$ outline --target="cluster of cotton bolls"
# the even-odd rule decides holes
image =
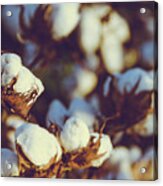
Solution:
[[[1,152],[2,160],[2,176],[73,178],[125,179],[136,180],[154,180],[157,176],[154,170],[157,165],[153,139],[157,136],[156,93],[157,93],[154,57],[154,22],[152,14],[143,17],[134,13],[135,9],[131,5],[131,10],[128,14],[128,4],[120,9],[118,4],[106,3],[60,3],[45,5],[3,6],[2,15],[3,28],[10,37],[11,46],[2,45],[3,51],[1,57],[1,79],[2,101],[2,148]],[[11,17],[7,17],[5,12],[9,9],[15,13]],[[13,50],[12,42],[17,45]],[[135,28],[140,23],[140,29]],[[44,26],[44,30],[37,26]],[[142,173],[142,167],[146,172]],[[14,51],[13,54],[7,51]]]
[[[60,165],[62,164],[64,170],[68,164],[71,168],[70,162],[64,164],[62,158],[68,154],[70,155],[76,153],[79,157],[82,156],[83,152],[87,153],[89,156],[89,151],[92,150],[89,144],[92,138],[91,145],[96,143],[99,139],[100,142],[93,154],[92,158],[87,160],[87,156],[83,161],[84,164],[86,160],[86,165],[84,166],[91,167],[89,166],[97,167],[101,166],[110,156],[112,151],[112,144],[109,136],[104,134],[100,134],[96,132],[90,132],[86,123],[77,117],[71,117],[67,119],[63,126],[59,136],[54,136],[56,135],[51,133],[46,129],[41,127],[37,124],[26,122],[13,116],[6,121],[12,125],[17,129],[11,132],[14,139],[10,139],[10,144],[12,144],[14,152],[8,149],[2,148],[2,176],[28,176],[30,175],[34,177],[55,177],[59,174],[58,170]],[[19,127],[15,127],[19,124]]]

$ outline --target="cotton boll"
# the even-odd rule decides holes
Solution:
[[[16,131],[15,138],[16,136],[16,144],[20,146],[24,154],[29,160],[31,162],[37,166],[43,166],[49,163],[51,159],[55,157],[56,155],[56,163],[61,158],[62,154],[62,150],[58,141],[55,136],[43,128],[39,127],[40,126],[30,123],[32,124],[26,125],[24,125],[18,128]]]
[[[80,17],[79,11],[80,3],[60,3],[62,4],[57,4],[53,5],[54,9],[54,11],[52,19],[53,25],[52,32],[54,39],[58,40],[68,36],[75,28],[77,25],[79,21]]]
[[[117,39],[118,39],[120,43],[123,43],[130,39],[130,33],[129,26],[126,20],[116,12],[112,12],[109,18],[109,21],[103,25],[105,25],[106,33],[107,31],[108,35],[110,35],[114,34]]]
[[[19,72],[19,76],[14,86],[14,89],[18,92],[25,92],[29,91],[32,87],[32,86],[34,83],[34,76],[32,74],[27,68],[24,67],[23,66]]]
[[[125,161],[129,162],[130,160],[129,152],[127,148],[122,146],[121,146],[114,148],[111,155],[110,160],[111,163],[114,164],[119,164],[124,161]]]
[[[16,82],[14,85],[14,89],[16,92],[25,93],[33,89],[36,89],[39,96],[42,92],[43,92],[44,88],[41,81],[32,74],[31,71],[26,68],[27,67],[22,66],[22,67],[19,72],[17,81]]]
[[[15,153],[8,149],[4,148],[2,148],[1,151],[1,176],[4,177],[19,176],[18,161],[17,155]]]
[[[70,117],[66,122],[61,133],[60,138],[62,144],[66,152],[67,150],[68,152],[76,150],[80,148],[85,147],[87,146],[90,138],[90,134],[87,126],[82,120],[76,117]]]
[[[97,84],[98,79],[97,78],[96,74],[93,72],[89,70],[82,68],[77,68],[75,72],[76,84],[77,84],[75,89],[73,93],[73,97],[83,97],[87,95],[93,91]]]
[[[16,81],[13,86],[14,91],[18,93],[28,93],[28,91],[30,91],[34,89],[37,90],[37,94],[36,98],[43,92],[44,88],[41,81],[36,77],[35,77],[31,71],[26,68],[27,67],[22,66],[21,59],[18,55],[10,53],[5,53],[7,54],[3,54],[1,58],[2,68],[2,74],[1,72],[2,80],[2,86],[7,86],[15,77],[16,79]]]
[[[87,9],[93,11],[91,12],[95,12],[97,17],[102,18],[106,16],[110,13],[112,9],[111,6],[102,4],[98,5],[97,4],[90,7],[91,8],[86,8],[87,11]]]
[[[7,54],[2,54],[1,59],[1,78],[2,86],[4,86],[8,84],[12,81],[13,78],[17,76],[22,66],[21,58],[17,55],[12,53],[5,53]]]
[[[118,82],[118,88],[121,93],[124,93],[125,89],[128,92],[130,92],[135,85],[140,81],[135,93],[136,94],[137,94],[143,91],[149,91],[153,90],[154,86],[153,81],[153,73],[150,73],[139,68],[133,68],[135,69],[131,69],[126,72],[122,74],[117,76]]]
[[[60,126],[61,127],[63,127],[64,123],[65,117],[69,115],[68,111],[62,103],[58,100],[54,100],[54,102],[53,100],[49,107],[47,115],[47,127],[49,127],[51,123],[51,122],[56,124]]]
[[[105,67],[108,72],[112,74],[121,72],[124,67],[124,54],[123,47],[121,43],[118,39],[116,35],[114,34],[105,33],[103,36],[103,39],[101,45],[101,49],[100,47],[102,57],[104,64]]]
[[[113,149],[111,141],[108,135],[102,134],[102,136],[100,140],[100,146],[98,150],[97,154],[103,154],[103,156],[102,156],[96,160],[93,160],[92,162],[92,166],[95,167],[100,167],[104,162],[106,160],[109,158],[112,152],[112,148]],[[95,137],[94,140],[95,143],[99,138],[100,137],[99,133],[92,133],[91,136],[94,137]]]
[[[85,53],[87,55],[92,54],[99,48],[101,36],[101,28],[102,26],[99,17],[95,14],[97,13],[90,8],[88,8],[82,11],[80,26],[80,44],[82,49]]]
[[[93,125],[95,121],[95,114],[93,109],[89,103],[88,103],[84,100],[80,98],[77,98],[73,99],[70,105],[69,110],[70,115],[74,116],[81,119],[88,127],[91,130],[93,130]]]

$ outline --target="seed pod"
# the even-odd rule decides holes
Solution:
[[[100,145],[97,153],[100,155],[102,155],[101,157],[96,160],[93,160],[92,162],[92,166],[95,167],[100,167],[104,162],[106,160],[110,157],[112,150],[113,149],[111,141],[108,135],[102,134],[100,141]],[[99,139],[100,135],[99,133],[92,133],[91,136],[95,137],[94,139],[94,143],[95,142]]]
[[[5,177],[18,176],[19,176],[18,161],[17,155],[15,153],[8,149],[2,148],[1,151],[1,176]]]
[[[66,152],[67,151],[73,151],[83,147],[86,147],[89,141],[90,137],[89,131],[87,125],[80,119],[76,117],[70,117],[66,122],[61,133],[60,138],[62,144]]]
[[[2,98],[5,103],[10,107],[12,112],[15,112],[19,114],[24,117],[27,115],[30,109],[42,92],[43,92],[44,88],[41,81],[30,72],[26,67],[22,66],[21,59],[18,55],[10,53],[6,53],[1,56],[2,72],[1,71],[2,83]]]
[[[21,157],[25,157],[28,161],[36,166],[43,166],[47,165],[54,157],[56,162],[59,161],[62,155],[62,151],[59,143],[55,136],[51,134],[46,130],[45,129],[33,124],[28,124],[30,125],[24,125],[20,127],[16,130],[16,144],[18,148],[18,155]],[[19,151],[20,149],[21,151],[21,152]]]

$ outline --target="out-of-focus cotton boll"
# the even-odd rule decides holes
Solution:
[[[37,166],[43,166],[49,163],[51,159],[55,157],[56,155],[56,162],[59,161],[62,155],[62,150],[58,141],[56,137],[43,128],[42,128],[37,125],[31,123],[28,125],[24,125],[20,127],[17,129],[15,134],[16,140],[16,144],[20,147],[22,151],[24,156],[31,162]],[[18,149],[17,151],[19,152],[17,152],[21,157],[21,151],[20,153]]]
[[[113,164],[120,164],[122,162],[126,161],[130,161],[129,153],[127,148],[122,146],[118,147],[117,147],[113,149],[111,156],[109,161]]]
[[[127,162],[122,162],[124,163],[120,164],[118,173],[116,177],[116,179],[121,180],[132,180],[133,178],[131,167],[129,163]]]
[[[76,150],[80,148],[85,147],[87,146],[90,138],[90,134],[87,126],[82,120],[76,117],[70,117],[66,122],[64,125],[63,129],[61,133],[60,138],[62,144],[66,152],[67,150],[68,152]]]
[[[85,53],[87,55],[92,54],[99,48],[101,37],[101,29],[102,25],[100,19],[97,15],[95,11],[94,10],[90,8],[87,8],[82,11],[80,26],[80,43],[81,47]]]
[[[111,14],[109,18],[109,21],[103,25],[105,25],[106,32],[108,33],[108,37],[110,34],[114,34],[117,39],[122,43],[126,42],[130,37],[130,33],[129,26],[126,20],[116,12],[115,12],[111,13]]]
[[[92,132],[93,129],[93,125],[95,121],[95,114],[93,109],[91,105],[84,100],[79,98],[74,98],[76,99],[73,99],[70,105],[69,111],[70,115],[74,116],[81,119],[88,127]]]
[[[97,84],[98,79],[97,78],[96,74],[93,72],[89,70],[82,68],[77,68],[75,72],[76,85],[75,89],[73,93],[73,96],[80,97],[86,96],[87,95],[93,91]]]
[[[133,132],[140,135],[145,137],[148,136],[153,135],[156,130],[155,131],[156,127],[156,119],[154,113],[149,113],[144,120],[141,121],[131,128],[131,132]]]
[[[53,5],[54,9],[53,18],[52,17],[53,26],[52,30],[53,38],[57,40],[61,39],[68,36],[76,27],[79,21],[80,17],[79,11],[80,3],[60,3],[62,4],[57,4]]]
[[[8,149],[4,148],[2,148],[1,151],[1,176],[6,177],[19,176],[18,160],[17,155],[15,153]]]
[[[104,162],[106,160],[109,158],[112,152],[112,148],[113,149],[111,141],[109,136],[104,134],[103,133],[100,140],[100,144],[97,154],[99,155],[101,154],[102,156],[101,157],[97,159],[92,161],[92,166],[95,167],[100,167]],[[99,133],[92,133],[91,136],[94,137],[94,141],[93,141],[94,143],[98,141],[96,140],[98,140],[100,136]]]
[[[5,30],[15,39],[17,36],[17,35],[20,31],[19,18],[20,10],[20,6],[16,5],[4,5],[2,8],[2,21],[4,25]],[[29,25],[30,21],[30,19],[34,14],[34,13],[36,10],[38,6],[39,5],[35,5],[33,4],[31,5],[24,5],[24,12],[25,24]],[[8,11],[10,11],[12,12],[12,16],[6,16],[6,12]]]
[[[143,91],[149,91],[153,90],[154,86],[153,81],[153,73],[150,73],[142,69],[138,68],[134,68],[134,69],[129,70],[123,74],[117,75],[118,83],[118,88],[121,93],[124,93],[125,89],[128,92],[130,92],[137,83],[139,82],[138,86],[135,92],[137,94]]]
[[[48,110],[46,122],[47,123],[47,127],[49,127],[51,123],[51,122],[60,126],[61,127],[63,127],[64,122],[65,118],[65,117],[69,115],[68,111],[62,103],[58,100],[54,100],[50,105]]]
[[[2,76],[1,81],[3,86],[5,86],[5,85],[10,83],[13,78],[17,76],[22,66],[21,58],[18,55],[10,53],[11,54],[3,54],[1,57],[1,72]]]
[[[115,34],[110,34],[106,32],[106,33],[103,34],[103,37],[101,45],[101,52],[104,64],[105,67],[108,72],[112,74],[117,73],[119,73],[124,67],[124,54],[123,47],[121,43]]]
[[[142,153],[139,147],[135,146],[132,146],[129,151],[130,155],[130,159],[131,163],[138,161],[141,157],[142,155]]]

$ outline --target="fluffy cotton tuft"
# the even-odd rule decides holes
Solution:
[[[2,70],[1,75],[2,73],[2,86],[6,86],[11,83],[11,82],[15,77],[16,79],[16,81],[13,87],[16,93],[26,93],[29,91],[34,90],[32,89],[37,90],[37,96],[36,98],[43,92],[44,88],[41,81],[34,75],[33,76],[32,72],[22,65],[21,59],[18,55],[10,53],[6,53],[8,54],[3,54],[1,57],[1,62]]]
[[[56,155],[56,161],[57,161],[61,158],[62,152],[60,145],[58,141],[55,136],[43,128],[42,128],[37,125],[33,124],[28,124],[30,125],[24,125],[20,127],[16,130],[16,135],[15,133],[16,139],[16,144],[20,146],[24,154],[31,162],[37,166],[43,166],[49,163],[51,159],[55,157]]]
[[[102,136],[100,140],[100,146],[97,153],[100,155],[101,154],[103,154],[103,156],[102,156],[96,160],[92,161],[92,166],[95,167],[100,167],[104,162],[106,160],[109,158],[112,152],[113,147],[109,136],[104,134],[102,134]],[[99,138],[100,137],[99,133],[92,133],[91,136],[94,137],[94,142],[96,142]]]
[[[1,176],[5,177],[18,176],[19,176],[18,161],[17,155],[15,153],[8,149],[4,148],[2,148],[1,151]]]
[[[90,134],[87,126],[82,120],[76,117],[70,117],[66,122],[61,133],[60,138],[62,144],[66,152],[67,151],[73,151],[83,147],[86,147],[88,143],[90,138]]]
[[[10,53],[8,54],[3,54],[1,57],[1,73],[2,75],[1,80],[2,86],[4,86],[8,84],[12,81],[13,78],[17,76],[22,66],[21,58],[18,55]]]

